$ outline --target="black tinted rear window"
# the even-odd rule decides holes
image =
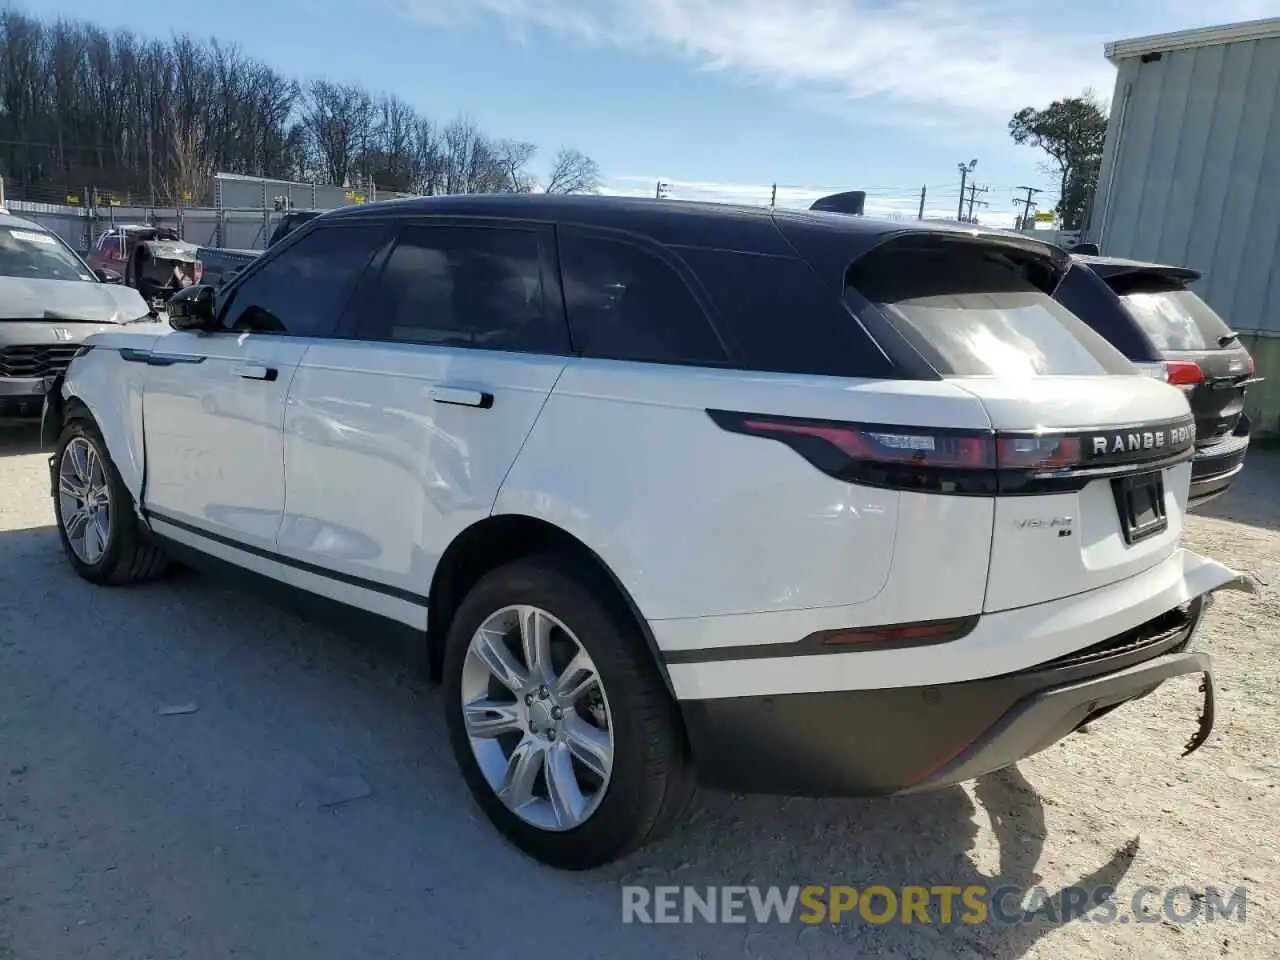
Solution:
[[[1163,351],[1187,351],[1214,350],[1234,344],[1235,339],[1226,323],[1194,292],[1185,288],[1170,289],[1140,288],[1123,294],[1121,298],[1128,310],[1138,321],[1158,348]]]
[[[1045,292],[1042,266],[991,246],[929,238],[887,245],[856,262],[848,273],[848,284],[882,307],[901,332],[942,375],[1018,377],[1073,375],[1134,374],[1134,367],[1104,338]]]
[[[575,345],[586,357],[697,365],[723,363],[728,359],[723,346],[694,295],[675,270],[655,254],[631,243],[563,228],[559,245],[565,302]]]
[[[679,248],[677,252],[693,270],[714,302],[722,322],[749,370],[862,378],[880,378],[894,375],[891,363],[841,303],[837,290],[821,283],[810,266],[801,259],[696,248]]]

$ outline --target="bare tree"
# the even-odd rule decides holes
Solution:
[[[526,169],[536,153],[536,148],[534,144],[506,139],[490,142],[489,148],[495,168],[495,186],[501,185],[499,189],[515,193],[530,193],[536,183]]]
[[[320,80],[309,85],[303,110],[302,121],[312,140],[320,170],[330,183],[345,187],[355,170],[358,150],[368,137],[367,125],[371,119],[367,93],[359,88],[349,85]]]
[[[17,197],[23,189],[42,189],[41,196],[93,187],[120,197],[131,194],[156,201],[207,200],[213,172],[218,171],[422,192],[526,191],[535,188],[528,169],[536,150],[531,143],[490,137],[465,115],[442,126],[393,95],[374,96],[362,87],[322,80],[301,85],[233,45],[186,35],[156,41],[74,20],[45,20],[0,7],[0,171]]]
[[[591,194],[598,193],[602,184],[600,169],[596,162],[575,148],[561,147],[554,158],[550,174],[544,190],[548,194]]]
[[[413,132],[413,175],[411,189],[423,195],[434,195],[444,192],[444,186],[447,166],[445,149],[441,132],[431,120],[420,116],[415,122]]]
[[[470,117],[462,115],[447,123],[442,132],[443,172],[442,192],[448,194],[464,194],[492,192],[494,165],[488,142]]]

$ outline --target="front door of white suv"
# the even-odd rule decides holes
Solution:
[[[153,350],[143,401],[146,465],[144,506],[158,532],[229,560],[279,575],[277,569],[259,555],[274,550],[284,502],[282,429],[288,388],[299,361],[311,344],[334,331],[346,301],[386,232],[378,225],[353,225],[316,228],[261,263],[230,289],[218,308],[221,330],[213,333],[175,332],[159,340]]]
[[[426,596],[439,556],[459,532],[490,515],[499,488],[567,362],[569,338],[555,270],[553,233],[549,227],[506,221],[451,221],[406,221],[384,263],[370,271],[353,304],[340,339],[317,343],[302,360],[290,391],[285,419],[285,509],[278,546],[286,578],[294,585],[416,627],[426,627]]]

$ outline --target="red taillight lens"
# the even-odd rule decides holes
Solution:
[[[741,432],[760,434],[786,434],[811,437],[825,441],[853,459],[876,462],[938,467],[993,468],[995,464],[992,438],[989,432],[976,434],[960,431],[916,431],[900,427],[880,429],[873,426],[837,425],[779,419],[749,419],[741,421]]]
[[[1001,469],[1046,469],[1079,466],[1084,460],[1080,437],[1051,434],[1032,435],[999,437],[997,441],[997,463]]]
[[[996,492],[995,436],[992,431],[849,423],[707,410],[710,417],[725,431],[773,439],[786,444],[823,472],[846,481],[894,489],[990,496]]]
[[[711,420],[728,432],[776,440],[787,445],[820,471],[847,482],[899,490],[969,495],[1021,494],[1081,488],[1093,478],[1152,469],[1190,457],[1196,432],[1191,418],[1097,430],[1059,432],[974,430],[854,423],[708,410]]]
[[[1168,361],[1166,365],[1167,371],[1167,382],[1173,385],[1181,387],[1195,387],[1204,381],[1204,372],[1197,363],[1190,361]]]

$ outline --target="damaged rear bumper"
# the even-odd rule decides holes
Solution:
[[[1216,590],[1255,591],[1251,580],[1238,576],[1218,583],[1193,599],[1099,643],[1017,672],[959,682],[920,686],[707,699],[681,702],[700,780],[707,786],[745,791],[812,796],[865,796],[917,792],[970,780],[1034,754],[1125,703],[1146,696],[1168,679],[1199,677],[1203,703],[1199,717],[1188,717],[1184,756],[1207,741],[1214,721],[1211,657],[1188,649]],[[928,658],[939,648],[916,651]]]

